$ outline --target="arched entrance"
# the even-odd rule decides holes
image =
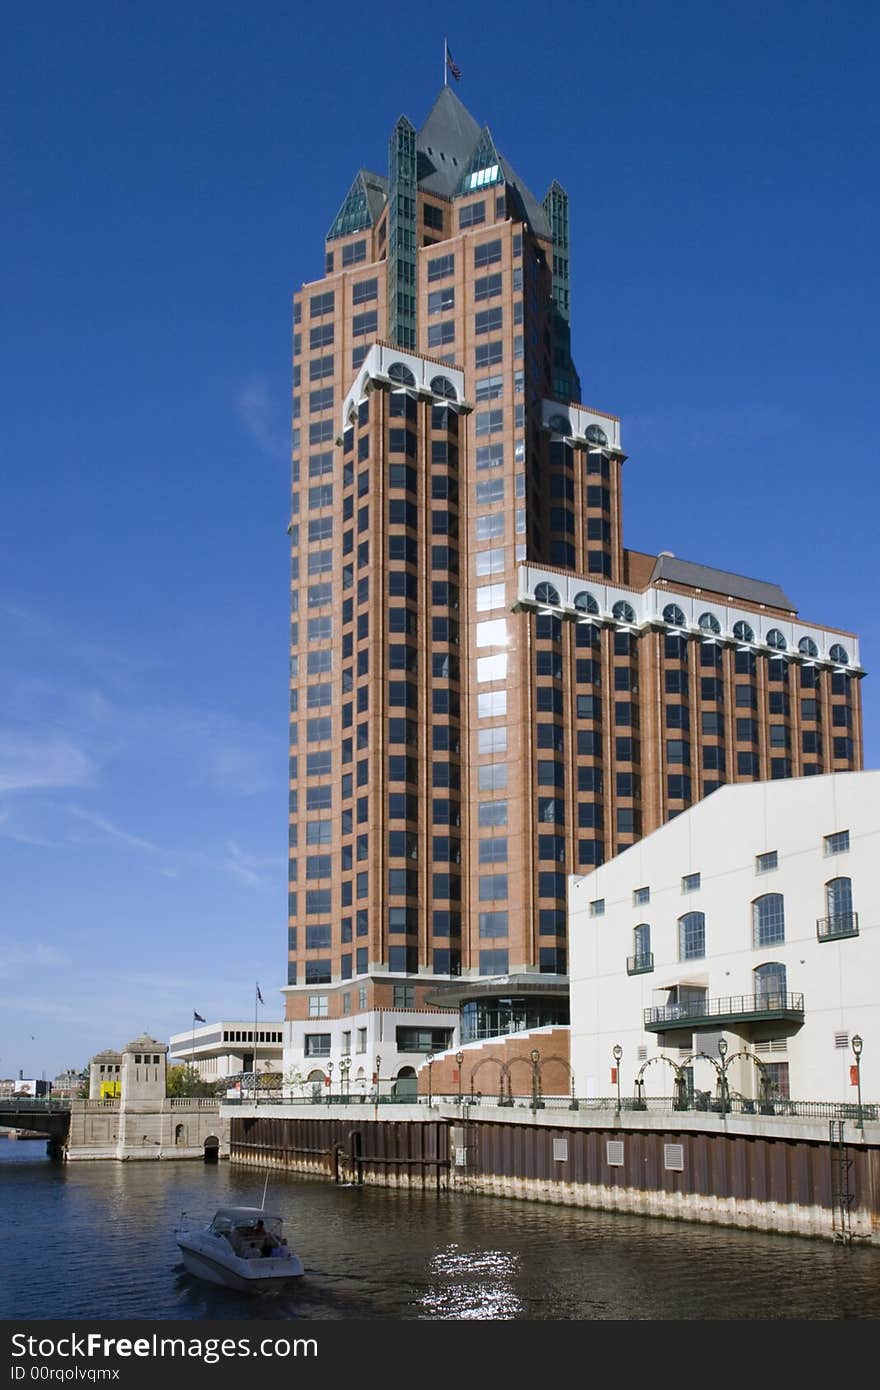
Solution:
[[[218,1136],[210,1135],[204,1141],[203,1149],[204,1155],[204,1162],[207,1164],[214,1164],[218,1163],[220,1146]]]
[[[186,1146],[186,1128],[183,1123],[179,1123],[175,1126],[174,1135],[174,1142],[175,1146]]]
[[[307,1080],[311,1093],[311,1099],[313,1103],[318,1103],[323,1100],[325,1080],[325,1075],[322,1070],[314,1069],[308,1075]]]
[[[392,1094],[399,1099],[410,1099],[415,1103],[417,1096],[417,1078],[415,1070],[410,1066],[404,1066],[399,1071],[392,1087]]]

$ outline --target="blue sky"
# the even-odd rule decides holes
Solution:
[[[443,28],[463,76],[456,90],[540,197],[557,176],[571,197],[574,343],[586,402],[623,416],[626,542],[780,582],[807,619],[858,631],[869,671],[877,660],[875,407],[878,373],[877,6],[865,3],[561,3],[542,13],[514,3],[446,4],[434,25],[396,11],[374,27],[362,4],[343,4],[331,30],[320,6],[160,1],[147,6],[18,6],[6,11],[0,68],[3,354],[0,452],[0,1075],[49,1074],[148,1028],[161,1036],[187,1027],[192,1013],[249,1016],[258,979],[271,1014],[280,1017],[286,934],[286,676],[290,293],[321,273],[324,234],[359,164],[385,169],[388,132],[401,111],[420,125],[442,80]],[[878,694],[865,682],[866,762],[878,765]]]

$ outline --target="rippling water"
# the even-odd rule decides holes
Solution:
[[[305,1276],[290,1294],[249,1297],[202,1282],[183,1271],[172,1230],[182,1211],[207,1222],[222,1203],[261,1204],[264,1175],[257,1170],[192,1162],[56,1164],[45,1157],[43,1143],[0,1140],[0,1205],[6,1249],[15,1251],[16,1278],[0,1280],[0,1318],[46,1318],[587,1319],[828,1319],[880,1317],[880,1250],[493,1198],[395,1192],[379,1188],[340,1187],[315,1179],[273,1173],[267,1203],[284,1216],[286,1233],[305,1264]]]

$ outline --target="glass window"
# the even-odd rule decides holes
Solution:
[[[458,219],[460,229],[484,223],[486,219],[486,206],[483,200],[460,207]]]
[[[440,323],[428,326],[428,345],[430,349],[453,343],[455,336],[455,320],[447,320]]]
[[[850,845],[849,830],[837,832],[824,837],[825,852],[826,856],[844,852],[850,850]]]
[[[435,257],[427,262],[427,281],[435,281],[454,274],[454,253]]]
[[[827,916],[841,925],[841,919],[846,920],[846,925],[850,925],[853,911],[852,880],[847,877],[840,877],[825,883]]]
[[[446,312],[455,308],[455,288],[450,285],[428,293],[428,315]]]
[[[476,623],[476,647],[506,645],[508,640],[507,619],[489,619]]]
[[[682,892],[689,892],[698,890],[701,885],[701,876],[699,872],[683,876],[681,882]]]
[[[650,901],[650,887],[641,887],[634,890],[633,897],[633,901],[634,905],[646,903]]]
[[[753,946],[761,948],[785,941],[784,900],[782,893],[764,894],[752,902],[753,932]]]
[[[589,915],[592,917],[600,916],[605,914],[605,899],[598,899],[590,902],[589,905]]]
[[[474,268],[480,268],[501,260],[502,250],[502,244],[500,239],[478,244],[474,249]]]
[[[701,912],[690,912],[679,918],[679,959],[683,960],[696,959],[705,957],[705,915]]]
[[[760,854],[756,856],[756,872],[761,873],[770,872],[778,867],[778,851],[771,851]]]

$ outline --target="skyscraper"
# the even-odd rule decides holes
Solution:
[[[391,134],[387,176],[360,169],[326,236],[324,276],[294,296],[289,932],[285,1065],[307,1076],[343,1062],[353,1090],[377,1072],[404,1085],[423,1057],[455,1040],[459,1005],[464,1038],[567,1020],[566,878],[588,871],[726,781],[792,776],[861,767],[858,643],[853,636],[804,623],[780,587],[680,559],[625,550],[621,527],[622,448],[620,419],[584,405],[571,351],[568,197],[555,179],[540,203],[448,86],[443,88],[420,132],[402,116]]]

